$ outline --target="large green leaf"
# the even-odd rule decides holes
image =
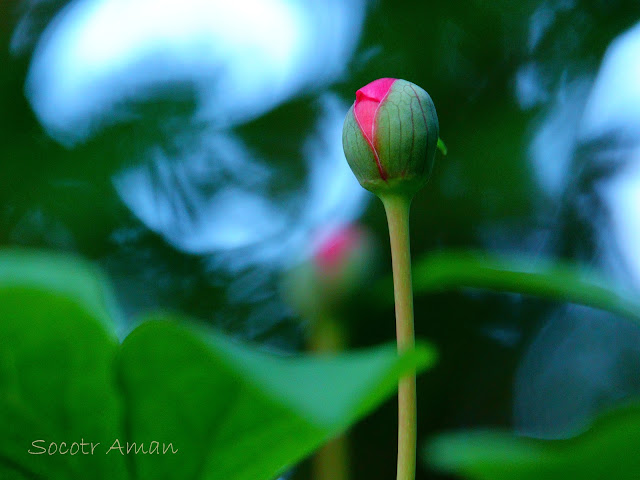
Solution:
[[[640,457],[637,452],[640,445],[640,406],[635,405],[606,414],[596,421],[587,432],[568,440],[537,440],[518,437],[513,434],[489,431],[466,432],[441,435],[431,442],[426,449],[424,455],[427,462],[432,468],[458,474],[463,478],[477,480],[564,480],[568,479],[595,480],[609,479],[624,480],[637,480],[640,476]]]
[[[71,300],[90,310],[94,317],[100,318],[110,330],[114,321],[120,321],[120,314],[110,287],[100,270],[91,264],[77,257],[62,253],[18,248],[5,248],[0,251],[0,288],[9,287],[26,286],[30,288],[41,289]]]
[[[424,347],[401,358],[397,357],[393,345],[332,358],[280,357],[260,352],[229,340],[218,334],[209,334],[206,341],[178,323],[164,319],[145,323],[133,332],[123,344],[119,365],[119,373],[129,408],[128,429],[132,438],[141,441],[171,441],[181,454],[154,458],[150,456],[136,458],[137,477],[150,479],[193,478],[250,480],[271,478],[364,415],[393,392],[399,375],[416,365],[423,367],[433,362],[433,353]]]
[[[582,266],[570,262],[522,256],[495,255],[471,251],[444,251],[429,256],[417,261],[414,266],[414,290],[416,294],[470,287],[505,292],[511,292],[542,297],[560,301],[581,304],[609,311],[640,322],[640,304],[632,292],[627,292],[615,287],[615,283]]]
[[[276,356],[234,341],[208,329],[197,329],[188,322],[166,316],[147,319],[119,345],[112,331],[105,327],[104,289],[82,264],[68,258],[48,259],[45,254],[12,253],[0,254],[0,479],[175,479],[180,478],[242,480],[271,479],[380,404],[394,391],[399,376],[413,368],[423,369],[434,362],[434,352],[424,345],[398,358],[393,345],[332,357]],[[53,443],[67,442],[66,448],[79,441],[96,444],[93,455],[29,454]],[[128,446],[135,449],[125,456]]]
[[[121,408],[113,377],[113,363],[119,346],[114,333],[107,330],[108,319],[104,284],[94,270],[84,263],[66,256],[16,250],[6,250],[0,253],[0,478],[94,478],[99,479],[122,478],[125,465],[123,459],[110,459],[102,455],[31,455],[27,451],[42,452],[31,442],[45,440],[40,446],[55,442],[79,442],[121,436]]]

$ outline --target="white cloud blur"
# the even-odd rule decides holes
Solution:
[[[128,119],[127,102],[151,99],[178,81],[193,86],[197,107],[191,123],[173,135],[170,154],[162,145],[149,145],[144,159],[116,174],[113,179],[118,195],[136,217],[178,250],[209,257],[212,265],[238,270],[254,264],[281,265],[304,250],[314,232],[352,222],[363,210],[366,197],[344,161],[341,143],[342,122],[348,106],[326,90],[344,75],[357,44],[365,14],[365,0],[327,0],[320,2],[285,0],[248,0],[241,2],[213,0],[75,0],[48,27],[36,47],[25,88],[27,96],[44,128],[57,140],[70,146],[85,141],[106,126]],[[318,105],[317,121],[298,156],[309,175],[286,200],[272,198],[267,192],[278,173],[255,149],[251,149],[230,129],[251,121],[303,93]]]
[[[199,95],[199,117],[218,127],[237,125],[255,118],[302,92],[326,87],[343,75],[356,46],[364,17],[364,0],[301,2],[290,0],[247,0],[240,2],[212,0],[77,0],[63,10],[46,29],[35,51],[26,86],[27,95],[40,121],[52,136],[68,143],[83,140],[104,123],[118,121],[118,106],[124,102],[153,92],[155,87],[177,81],[190,81]]]

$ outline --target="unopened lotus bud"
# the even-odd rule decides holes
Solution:
[[[313,262],[319,281],[323,283],[327,289],[349,293],[361,283],[363,275],[368,269],[368,263],[371,259],[371,241],[368,235],[362,228],[355,225],[350,225],[340,229],[323,239],[313,254]]]
[[[375,249],[369,233],[359,226],[350,225],[323,235],[311,253],[310,257],[289,272],[285,277],[284,292],[289,304],[302,315],[307,317],[315,315],[318,311],[331,310],[338,308],[359,289],[366,283],[375,262]]]
[[[356,100],[346,116],[343,131],[343,145],[346,158],[357,179],[364,188],[380,196],[386,193],[413,196],[429,178],[433,164],[439,137],[439,126],[435,107],[428,93],[413,83],[401,79],[383,78],[374,81],[356,92]]]

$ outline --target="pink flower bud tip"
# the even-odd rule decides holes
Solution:
[[[366,140],[374,154],[380,177],[386,181],[387,175],[382,166],[374,143],[376,138],[375,131],[376,125],[375,118],[379,108],[384,101],[396,79],[388,78],[381,78],[370,83],[357,91],[354,106],[354,116]]]
[[[332,274],[341,268],[348,260],[353,251],[361,246],[363,239],[363,232],[355,226],[348,226],[335,231],[321,243],[314,254],[314,261],[318,270],[324,274]]]

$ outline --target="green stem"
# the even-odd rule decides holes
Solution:
[[[312,460],[312,480],[349,480],[349,444],[347,436],[344,434],[331,440],[317,451]],[[309,350],[319,354],[336,354],[346,349],[346,333],[343,327],[343,322],[327,312],[316,312],[316,317],[313,323],[309,344]]]
[[[310,336],[308,340],[308,348],[312,351],[318,353],[338,353],[342,351],[346,348],[346,333],[343,326],[344,322],[340,322],[338,318],[326,312],[321,311],[316,313],[311,328]]]
[[[411,199],[406,197],[388,195],[381,198],[386,211],[389,229],[392,259],[394,286],[397,342],[399,352],[415,348],[415,341],[413,307],[409,229],[409,214]],[[398,451],[397,480],[414,480],[416,465],[416,441],[417,421],[416,384],[415,371],[400,379],[398,391]]]

